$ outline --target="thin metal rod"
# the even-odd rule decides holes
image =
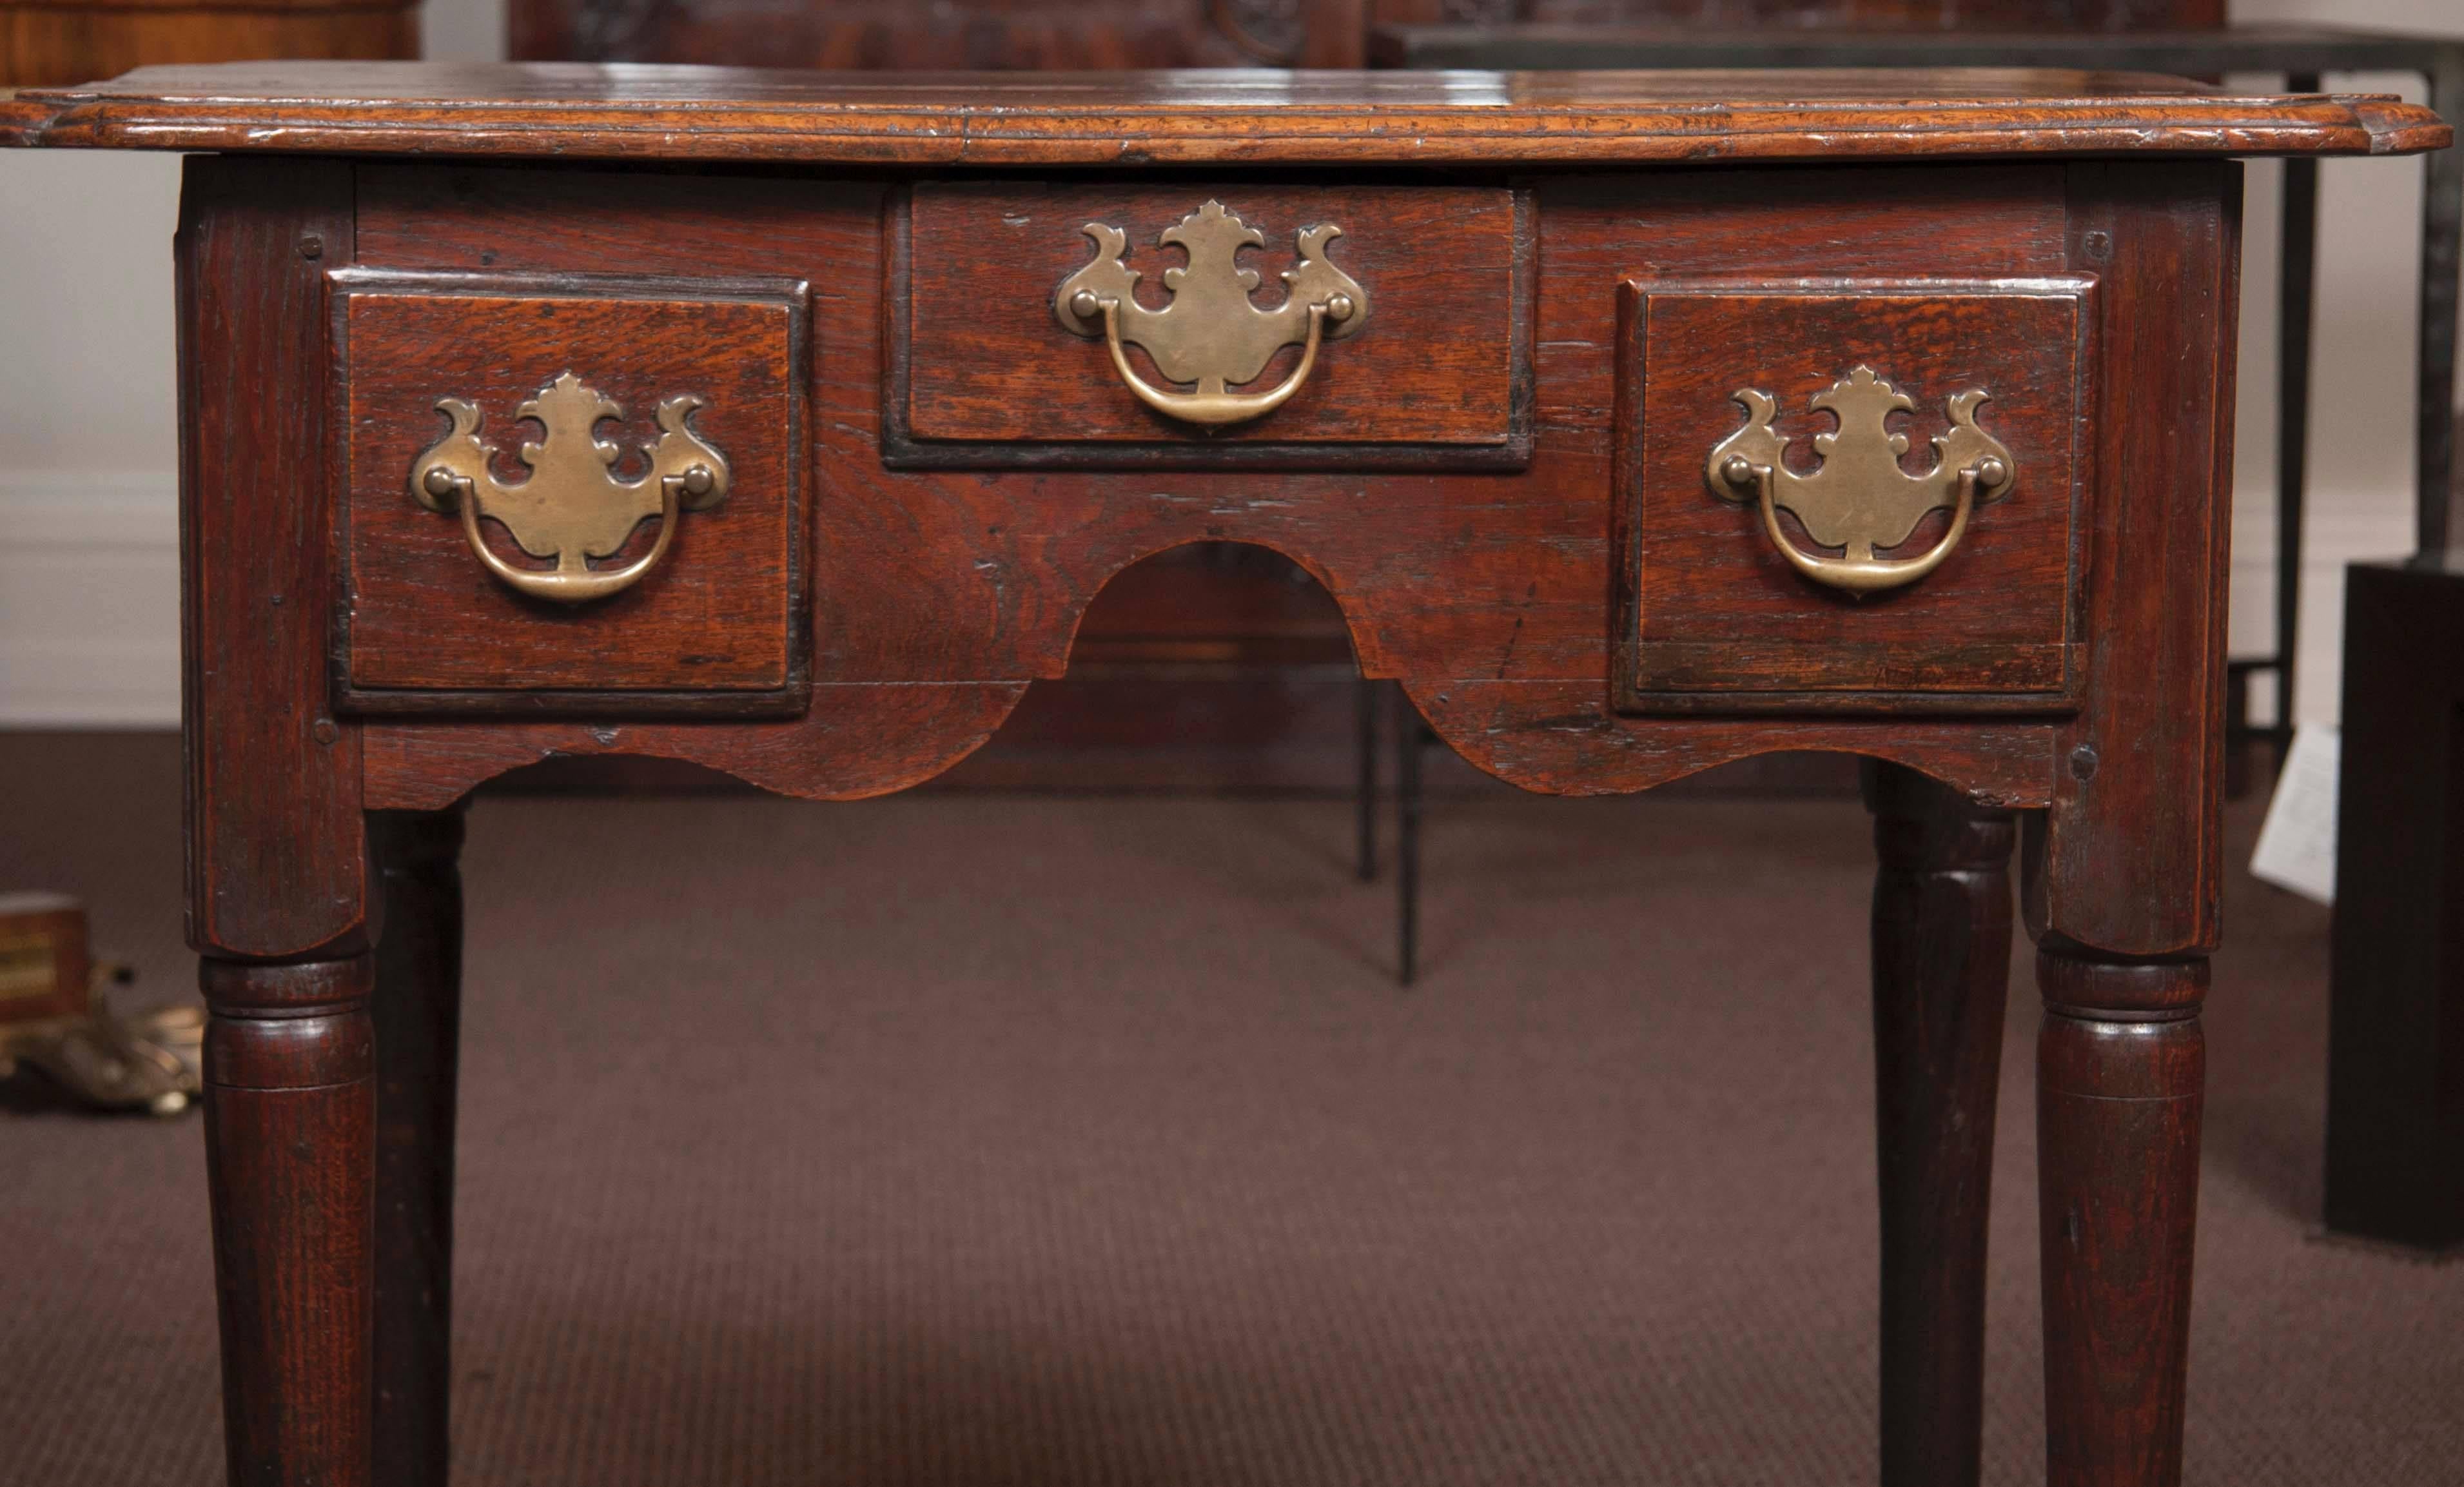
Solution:
[[[1356,877],[1363,882],[1374,880],[1376,873],[1377,741],[1376,716],[1380,692],[1378,683],[1363,676],[1355,683],[1356,758],[1355,802],[1356,823]]]
[[[1419,911],[1422,790],[1421,754],[1426,743],[1426,727],[1400,685],[1394,687],[1397,777],[1398,834],[1397,848],[1398,980],[1405,987],[1413,985],[1417,976],[1417,943]]]
[[[2284,162],[2277,340],[2277,502],[2274,666],[2275,733],[2287,739],[2293,726],[2304,538],[2313,329],[2315,314],[2318,167],[2315,159],[2290,158]],[[2288,75],[2288,91],[2299,94],[2318,93],[2321,81],[2318,74]]]
[[[2431,152],[2425,158],[2426,182],[2417,361],[2417,547],[2424,552],[2438,552],[2464,536],[2464,519],[2456,516],[2453,481],[2455,362],[2457,347],[2459,237],[2464,237],[2464,147]],[[2464,117],[2464,41],[2436,46],[2429,68],[2431,107],[2451,122]]]

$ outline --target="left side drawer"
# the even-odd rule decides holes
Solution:
[[[337,707],[355,713],[526,713],[778,716],[802,712],[809,697],[807,608],[803,601],[803,436],[808,294],[802,281],[428,275],[346,269],[333,275],[342,601],[337,608]]]

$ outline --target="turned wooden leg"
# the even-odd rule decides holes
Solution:
[[[1999,1064],[2013,928],[2013,895],[2009,868],[2016,832],[2011,812],[1973,809],[1951,789],[1907,768],[1879,764],[1866,776],[1880,862],[1872,908],[1872,964],[1881,1232],[1881,1473],[1882,1487],[1973,1487],[1979,1478],[1988,1224]]]
[[[2198,1013],[2209,982],[2206,959],[2143,964],[2098,963],[2045,949],[2038,956],[2038,983],[2046,1005],[2038,1053],[2039,1167],[2049,1480],[2051,1487],[2173,1487],[2181,1478],[2185,1389],[2204,1073],[2204,1040]]]
[[[371,1309],[374,1082],[370,958],[363,955],[341,960],[266,964],[207,959],[200,979],[211,1013],[205,1046],[206,1126],[221,1334],[229,1477],[233,1487],[370,1487]]]
[[[462,925],[459,858],[464,821],[458,812],[372,812],[368,817],[384,890],[383,932],[375,952],[377,1059],[376,1191],[373,1433],[376,1487],[441,1487],[448,1479],[451,1222]]]

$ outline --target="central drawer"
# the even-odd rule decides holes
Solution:
[[[1347,468],[1491,468],[1519,466],[1529,457],[1529,238],[1520,193],[1503,187],[1196,182],[934,182],[915,185],[895,218],[885,415],[887,456],[893,465],[1335,465]]]

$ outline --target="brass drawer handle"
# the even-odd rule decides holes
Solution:
[[[1976,426],[1973,411],[1991,396],[1982,389],[1956,392],[1947,400],[1950,433],[1933,439],[1937,464],[1925,476],[1910,476],[1898,464],[1908,438],[1885,428],[1889,413],[1914,411],[1914,401],[1861,365],[1811,400],[1811,407],[1834,413],[1838,429],[1814,437],[1823,462],[1813,475],[1796,475],[1784,466],[1785,441],[1771,426],[1778,401],[1766,392],[1743,388],[1732,395],[1749,412],[1748,425],[1713,447],[1705,468],[1713,493],[1730,500],[1759,499],[1766,535],[1791,565],[1809,579],[1858,596],[1911,584],[1939,567],[1962,539],[1976,502],[2001,499],[2014,487],[2017,470],[2010,450]],[[1954,512],[1946,533],[1924,555],[1906,559],[1875,559],[1874,550],[1904,544],[1924,516],[1942,507]],[[1785,536],[1776,517],[1781,506],[1794,513],[1815,544],[1845,549],[1843,558],[1806,553]]]
[[[517,418],[536,420],[547,431],[542,442],[522,444],[518,455],[533,474],[511,486],[496,479],[490,467],[495,449],[478,438],[484,418],[473,403],[449,396],[435,404],[452,421],[452,432],[416,457],[408,483],[412,498],[431,512],[459,511],[468,544],[490,572],[521,593],[571,605],[609,596],[633,585],[660,562],[674,539],[681,512],[709,509],[728,494],[729,471],[724,456],[686,427],[702,399],[690,395],[666,399],[655,412],[662,435],[643,451],[649,469],[638,480],[619,480],[610,470],[622,451],[593,434],[600,421],[623,418],[623,410],[567,371],[517,410]],[[501,522],[522,551],[556,564],[553,569],[527,569],[506,562],[490,548],[479,530],[482,516]],[[620,551],[642,521],[656,515],[662,525],[649,552],[620,568],[593,569],[586,561]]]
[[[1225,426],[1254,419],[1284,404],[1302,387],[1314,367],[1321,342],[1353,336],[1368,322],[1368,298],[1360,285],[1324,257],[1326,246],[1343,231],[1331,223],[1297,232],[1298,265],[1283,274],[1287,298],[1272,309],[1261,309],[1248,298],[1261,277],[1236,260],[1243,247],[1264,247],[1265,234],[1212,200],[1159,235],[1158,243],[1182,247],[1188,266],[1166,269],[1163,277],[1173,299],[1162,310],[1148,310],[1132,293],[1141,275],[1119,261],[1129,239],[1122,229],[1090,222],[1082,231],[1096,244],[1096,258],[1065,279],[1054,295],[1054,316],[1074,335],[1106,340],[1116,373],[1138,399],[1168,416],[1200,426]],[[1298,366],[1277,387],[1261,392],[1232,393],[1225,388],[1256,379],[1276,353],[1292,344],[1304,346]],[[1167,379],[1197,385],[1193,393],[1156,388],[1137,374],[1126,357],[1125,343],[1142,345]]]

